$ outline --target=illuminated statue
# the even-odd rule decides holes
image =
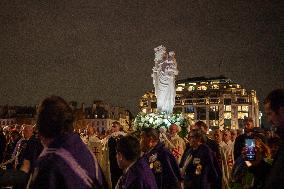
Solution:
[[[167,53],[165,47],[161,45],[161,46],[157,47],[154,49],[155,53],[155,65],[153,68],[153,75],[152,73],[154,88],[155,86],[155,93],[157,100],[157,108],[159,112],[164,112],[167,114],[171,114],[173,110],[175,103],[176,90],[175,85],[175,75],[177,75],[178,74],[177,65],[174,52],[171,52]]]

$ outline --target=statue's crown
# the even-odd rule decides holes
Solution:
[[[166,51],[166,47],[165,47],[162,45],[159,46],[155,48],[154,49],[155,52],[162,51]]]

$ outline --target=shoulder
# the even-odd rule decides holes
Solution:
[[[209,138],[207,138],[206,146],[207,144],[209,148],[213,151],[218,153],[219,150],[218,145],[215,141]]]
[[[57,166],[58,162],[60,162],[60,158],[61,159],[58,155],[55,154],[55,150],[44,150],[40,155],[37,161],[37,163],[39,167],[42,166],[49,166],[47,165]]]
[[[213,152],[211,148],[206,144],[201,144],[199,148],[199,150],[201,153],[208,154],[208,155],[212,153]]]
[[[139,158],[135,164],[133,165],[129,171],[130,178],[132,178],[132,182],[138,184],[139,182],[141,187],[141,184],[145,186],[153,186],[155,185],[155,178],[153,173],[149,166],[147,161],[146,159],[142,157],[143,158]],[[154,187],[149,187],[151,188],[153,188]]]

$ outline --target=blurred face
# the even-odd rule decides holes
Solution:
[[[202,126],[196,125],[196,123],[193,127],[193,129],[200,129],[205,133],[207,133],[208,130],[206,130],[208,129]]]
[[[282,126],[284,127],[284,107],[280,107],[280,109],[276,112],[271,109],[270,104],[271,103],[267,103],[264,105],[265,113],[266,113],[268,122],[269,122],[277,127]]]
[[[176,134],[178,131],[178,127],[175,125],[171,125],[169,129],[169,133],[172,135]]]
[[[223,140],[226,144],[227,143],[231,140],[231,135],[230,131],[224,131],[223,136]]]
[[[254,127],[253,122],[249,121],[246,121],[244,124],[245,128],[245,132],[251,132],[252,131]]]
[[[114,123],[112,125],[111,132],[113,133],[114,132],[118,132],[120,128],[118,124]]]
[[[94,128],[92,126],[88,125],[87,128],[87,135],[90,136],[94,134]]]
[[[194,149],[198,148],[198,147],[200,144],[200,139],[199,139],[194,135],[191,133],[189,133],[188,138],[190,146]]]
[[[24,138],[27,139],[28,139],[32,136],[33,132],[33,128],[30,126],[24,126],[22,133]]]
[[[216,130],[214,133],[214,139],[218,144],[221,143],[222,139],[222,134],[220,130]]]

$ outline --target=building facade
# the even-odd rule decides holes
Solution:
[[[174,112],[181,112],[190,118],[195,121],[199,120],[203,121],[212,128],[218,128],[222,129],[227,128],[231,128],[236,129],[243,128],[243,120],[245,117],[249,117],[253,118],[256,127],[259,127],[260,114],[259,109],[259,103],[255,90],[247,90],[240,85],[225,77],[216,77],[208,78],[202,77],[190,78],[182,80],[178,80],[176,83],[176,96]],[[144,113],[156,112],[156,98],[153,91],[149,91],[144,94],[140,100],[139,106],[141,111],[146,112]]]
[[[32,106],[10,106],[6,105],[4,106],[0,106],[0,126],[4,127],[5,126],[13,126],[17,124],[20,125],[25,124],[29,124],[34,125],[36,122],[36,107]]]
[[[88,124],[90,124],[95,128],[101,133],[103,133],[111,129],[112,122],[117,121],[123,126],[123,129],[127,131],[129,129],[131,121],[130,120],[130,112],[126,109],[121,107],[113,106],[108,103],[101,101],[94,101],[90,107],[86,107],[83,102],[80,107],[77,107],[77,102],[72,101],[68,104],[73,108],[75,120],[74,125],[75,128],[85,129]],[[37,107],[19,106],[11,106],[5,105],[7,106],[0,106],[0,127],[19,125],[26,124],[36,125],[36,111]]]
[[[81,108],[74,109],[76,109],[75,118],[75,123],[74,123],[76,128],[84,129],[88,125],[92,125],[98,132],[103,133],[111,129],[112,124],[114,121],[118,121],[123,127],[123,128],[126,132],[129,129],[130,125],[130,112],[126,109],[121,107],[113,106],[111,104],[103,102],[104,101],[94,101],[92,105],[93,106],[87,107],[83,104],[82,103]]]

